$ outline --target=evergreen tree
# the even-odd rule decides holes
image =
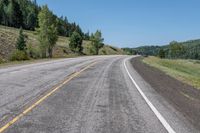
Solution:
[[[37,5],[37,1],[35,0],[0,0],[0,24],[7,26],[17,27],[15,28],[23,27],[23,29],[31,30],[35,30],[36,27],[38,27],[38,15],[41,10],[41,7]],[[74,31],[76,31],[84,38],[85,35],[79,25],[78,26],[75,22],[73,23],[69,23],[67,19],[67,17],[58,17],[54,15],[52,16],[55,16],[58,23],[58,34],[61,36],[65,36],[70,37]]]
[[[26,29],[34,30],[37,24],[37,17],[35,13],[34,14],[34,10],[33,10],[29,12],[27,17],[26,20],[26,26],[25,24]]]
[[[23,17],[23,28],[30,30],[34,30],[34,29],[37,25],[37,20],[38,8],[37,4],[34,1],[22,0],[17,1],[19,2],[21,11],[22,11]]]
[[[82,53],[83,48],[82,45],[83,40],[82,39],[81,35],[77,32],[75,32],[77,31],[73,32],[72,36],[70,37],[70,41],[69,46],[72,51],[75,52],[80,53],[78,54]]]
[[[23,17],[22,12],[18,3],[16,0],[10,0],[10,3],[8,4],[7,11],[8,16],[9,20],[9,25],[15,27],[19,28],[19,27],[23,26]]]
[[[16,47],[17,49],[21,51],[25,51],[26,50],[26,46],[25,35],[23,34],[23,30],[24,29],[20,28],[19,36],[17,40]]]
[[[3,3],[4,2],[0,1],[0,24],[2,24],[3,18],[4,10],[3,7],[4,9]]]
[[[2,16],[1,24],[8,26],[8,7],[9,1],[7,0],[2,0],[1,2],[0,0],[1,6],[1,18]]]
[[[66,32],[67,34],[66,30],[67,26],[65,24],[65,19],[64,21],[63,16],[61,16],[61,17],[57,19],[58,25],[57,23],[58,29],[58,34],[62,36],[66,36],[67,35]]]
[[[76,25],[75,27],[75,31],[79,33],[79,34],[83,39],[84,35],[84,34],[81,29],[79,25]]]
[[[88,32],[84,34],[84,40],[89,40],[90,39],[90,35],[89,30]]]
[[[165,58],[165,51],[162,49],[160,49],[159,52],[159,57],[161,58]]]

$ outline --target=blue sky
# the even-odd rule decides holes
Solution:
[[[200,0],[37,0],[38,4],[42,5],[47,4],[52,11],[59,16],[67,16],[69,21],[71,22],[75,21],[80,25],[85,32],[89,31],[94,33],[98,28],[102,31],[105,43],[120,47],[134,47],[144,45],[163,45],[168,43],[173,40],[181,41],[200,38]]]

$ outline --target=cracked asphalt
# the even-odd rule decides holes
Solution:
[[[25,109],[24,108],[30,105],[47,91],[71,74],[78,71],[95,61],[98,62],[67,83],[32,110],[6,129],[5,132],[10,133],[135,133],[164,133],[168,131],[165,128],[161,123],[142,97],[128,76],[124,66],[124,60],[131,57],[127,56],[90,56],[92,57],[87,57],[64,59],[53,61],[0,69],[0,126],[2,126]],[[158,94],[154,90],[150,85],[144,81],[131,65],[129,59],[126,66],[135,80],[155,106],[175,131],[180,133],[189,132],[199,132],[177,111]]]

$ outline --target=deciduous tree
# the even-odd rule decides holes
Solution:
[[[98,30],[95,32],[96,33],[91,35],[91,40],[90,38],[92,45],[93,45],[96,52],[94,53],[97,55],[98,55],[99,49],[103,47],[105,45],[103,44],[104,38],[103,40],[101,31]]]
[[[57,24],[56,19],[52,12],[51,12],[47,6],[46,4],[45,6],[43,6],[41,11],[40,12],[38,16],[39,24],[39,28],[37,29],[38,33],[39,40],[40,42],[40,48],[42,53],[42,57],[47,57],[47,56],[51,58],[52,56],[53,49],[56,43],[58,38],[57,31]]]

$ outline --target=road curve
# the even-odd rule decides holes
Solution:
[[[164,133],[168,131],[149,106],[139,92],[137,88],[130,78],[131,76],[144,94],[170,126],[176,133],[193,132],[198,132],[186,119],[169,104],[148,85],[132,67],[129,61],[130,57],[126,56],[95,56],[91,57],[85,57],[45,62],[22,66],[0,69],[0,125],[1,127],[10,121],[22,112],[26,107],[30,106],[53,87],[60,82],[72,74],[80,71],[93,62],[97,62],[96,64],[86,69],[61,87],[32,110],[10,126],[6,128],[5,132],[12,133],[47,133],[51,132],[60,133],[131,133],[135,132],[144,133]]]

